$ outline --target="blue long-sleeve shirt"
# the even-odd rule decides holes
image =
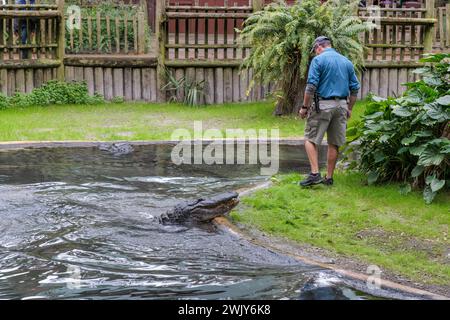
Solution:
[[[332,48],[326,48],[322,53],[314,58],[311,63],[308,75],[307,83],[315,86],[320,97],[325,99],[335,97],[348,97],[351,92],[357,92],[360,88],[360,84],[356,76],[354,67],[350,60],[337,52]]]

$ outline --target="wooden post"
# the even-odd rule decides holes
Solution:
[[[428,25],[425,27],[424,38],[424,53],[428,53],[432,51],[433,43],[433,36],[435,25],[436,24],[432,25]],[[426,9],[425,18],[429,18],[431,19],[435,17],[435,0],[426,0]]]
[[[165,72],[166,41],[166,0],[162,0],[156,2],[156,13],[155,32],[156,38],[158,42],[158,48],[157,52],[158,56],[157,75],[157,89],[158,94],[157,96],[158,102],[163,102],[166,100],[166,96],[165,91],[161,89],[165,84],[166,77]]]
[[[145,20],[145,16],[144,12],[140,11],[138,14],[138,54],[144,54],[146,50],[145,46],[146,42],[145,35],[145,26],[146,22]]]
[[[57,79],[60,81],[65,81],[64,54],[65,56],[65,16],[64,12],[65,2],[64,0],[58,0],[59,23],[58,35],[58,39],[57,58],[60,62],[60,64],[58,68],[57,69]]]
[[[252,0],[252,4],[253,10],[254,12],[262,10],[264,5],[264,0]]]
[[[446,4],[445,10],[446,10],[446,47],[450,47],[450,4]],[[444,41],[443,37],[444,38],[442,34],[441,36],[441,40],[439,41],[443,42]]]

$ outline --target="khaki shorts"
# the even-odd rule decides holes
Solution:
[[[305,132],[305,138],[309,141],[317,145],[321,144],[326,132],[327,134],[327,139],[328,143],[339,147],[345,144],[346,140],[347,116],[348,104],[346,100],[327,100],[325,101],[320,101],[320,106],[321,112],[317,113],[314,107],[311,108],[308,117]]]

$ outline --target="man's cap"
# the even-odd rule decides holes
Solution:
[[[314,41],[312,49],[311,48],[311,53],[313,53],[315,51],[316,47],[322,44],[326,41],[331,41],[328,37],[324,36],[321,36],[317,37]]]

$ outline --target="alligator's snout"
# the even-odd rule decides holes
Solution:
[[[189,202],[177,205],[174,209],[162,215],[160,218],[160,223],[172,223],[183,222],[189,220],[193,220],[199,222],[208,222],[217,217],[225,215],[238,205],[239,201],[239,194],[235,192],[228,192],[209,198],[202,198]]]
[[[190,216],[194,219],[201,222],[208,222],[212,220],[217,217],[222,216],[228,213],[239,204],[239,197],[238,193],[234,192],[229,192],[207,199],[199,199],[199,202],[193,207],[191,211]]]

